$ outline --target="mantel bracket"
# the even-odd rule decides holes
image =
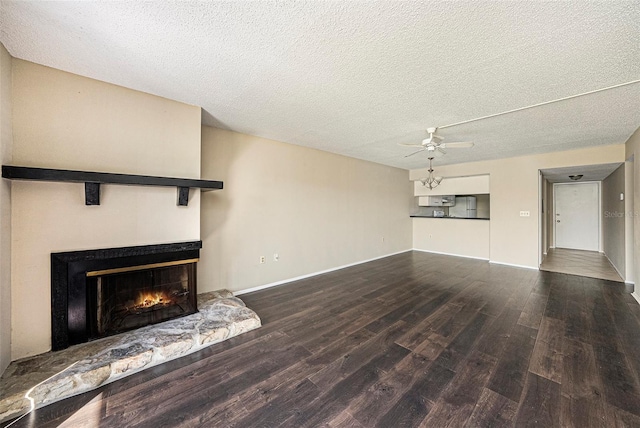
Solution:
[[[85,182],[85,205],[89,206],[90,205],[100,205],[100,183],[90,182]]]
[[[188,206],[189,196],[189,192],[190,188],[188,187],[178,187],[178,206]]]

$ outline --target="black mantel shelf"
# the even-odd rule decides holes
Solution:
[[[17,166],[2,165],[2,177],[14,180],[27,180],[69,182],[85,182],[85,205],[100,205],[100,184],[107,184],[177,187],[178,191],[178,205],[183,206],[188,204],[189,188],[199,188],[204,191],[218,190],[223,188],[223,182],[219,181],[151,176],[124,174],[53,169]]]

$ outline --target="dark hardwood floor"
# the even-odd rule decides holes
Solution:
[[[463,427],[534,426],[589,427],[640,426],[640,307],[621,283],[489,264],[481,261],[414,252],[409,252],[240,297],[263,318],[263,327],[191,355],[142,372],[94,391],[39,409],[16,423],[14,427],[32,426],[197,427],[319,427]]]

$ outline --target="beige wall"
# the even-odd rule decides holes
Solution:
[[[625,202],[620,200],[620,194],[625,192],[625,165],[623,164],[602,182],[602,221],[603,251],[620,275],[624,278],[626,270],[625,265]]]
[[[10,183],[6,180],[0,180],[0,375],[11,361],[11,190]],[[2,165],[11,163],[12,153],[12,113],[11,68],[12,59],[2,44],[0,44],[0,161]]]
[[[633,229],[634,233],[633,240],[633,257],[632,262],[633,268],[633,278],[640,278],[640,190],[640,128],[638,128],[625,144],[626,152],[626,159],[634,157],[632,183],[633,191],[633,207],[632,212],[627,212],[633,219]],[[640,299],[640,293],[637,290],[633,293]]]
[[[20,60],[13,60],[13,163],[17,165],[179,177],[200,178],[200,129],[201,113],[199,108],[56,70]],[[193,191],[188,207],[176,207],[176,188],[103,185],[100,206],[84,206],[84,185],[72,183],[13,181],[12,186],[12,359],[47,351],[50,347],[50,253],[54,252],[170,242],[199,239],[200,209],[199,191]]]
[[[413,248],[417,250],[484,259],[489,259],[490,221],[481,220],[454,219],[415,217],[413,221]]]
[[[622,162],[625,158],[625,145],[619,144],[562,152],[558,152],[496,160],[433,167],[440,176],[449,177],[485,174],[490,174],[491,206],[490,235],[490,261],[534,268],[538,268],[539,226],[539,169],[564,167],[575,165],[584,165]],[[426,169],[411,170],[410,176],[413,181],[425,175]],[[530,217],[519,217],[519,211],[530,211]]]
[[[475,197],[476,197],[477,217],[480,218],[490,218],[490,194],[476,194]]]
[[[199,265],[198,288],[203,291],[225,288],[237,291],[273,283],[401,251],[411,249],[411,221],[409,217],[409,207],[412,201],[412,188],[407,171],[307,148],[209,127],[202,127],[202,176],[206,179],[224,180],[225,190],[202,194],[201,230],[203,242],[202,259]],[[260,264],[258,258],[266,256],[266,264]],[[274,252],[279,254],[280,261],[273,261]]]

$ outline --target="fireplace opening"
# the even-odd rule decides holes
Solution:
[[[52,350],[56,351],[77,344],[197,312],[196,267],[202,245],[201,240],[175,243],[51,253],[51,312]]]
[[[191,314],[196,312],[196,260],[184,260],[169,263],[87,272],[87,283],[89,340],[96,339]]]

